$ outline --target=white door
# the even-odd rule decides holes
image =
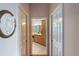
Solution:
[[[61,4],[59,5],[58,5],[51,17],[53,18],[51,18],[52,22],[52,49],[53,51],[52,52],[53,56],[62,56],[63,54],[63,24],[62,11],[62,4]]]
[[[22,8],[23,7],[18,8],[21,10],[19,10],[20,14],[19,12],[20,23],[20,27],[21,37],[21,46],[20,44],[21,50],[21,55],[23,56],[27,56],[28,54],[27,48],[28,44],[27,45],[28,40],[27,42],[28,38],[27,40],[28,36],[27,35],[27,16],[24,12]]]

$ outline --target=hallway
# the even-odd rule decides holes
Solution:
[[[47,56],[47,51],[45,46],[44,48],[44,46],[34,42],[32,42],[32,49],[33,47],[32,52],[32,56],[41,56],[39,55],[43,56]]]
[[[0,56],[79,56],[79,45],[78,47],[79,43],[79,4],[61,3],[10,3],[12,4],[7,3],[4,3],[0,4]]]

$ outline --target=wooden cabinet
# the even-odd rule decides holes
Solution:
[[[45,46],[46,46],[46,20],[41,20],[41,26],[40,27],[41,35],[36,34],[34,35],[33,36],[33,41]]]

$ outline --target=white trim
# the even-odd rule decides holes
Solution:
[[[21,9],[23,13],[27,16],[28,13],[25,11],[21,4],[18,4],[20,11]]]
[[[52,52],[51,54],[51,13],[49,16],[49,54],[51,57]]]
[[[29,38],[29,34],[28,33],[29,32],[27,23],[29,19],[29,14],[24,10],[24,8],[21,6],[21,4],[18,4],[18,9],[19,9],[19,20],[20,20],[20,22],[19,23],[20,25],[19,26],[20,26],[20,32],[21,32],[21,20],[20,20],[20,15],[21,15],[21,13],[24,14],[25,17],[26,17],[26,28],[27,28],[26,32],[27,32],[27,34],[26,34],[28,37],[27,37],[27,42]],[[28,56],[29,52],[28,50],[29,50],[29,46],[27,46],[27,49],[28,49],[26,52],[27,52],[27,56]],[[21,38],[21,35],[20,35],[20,38]],[[20,44],[22,39],[20,41]],[[26,43],[28,45],[28,42]],[[28,32],[27,32],[28,31]],[[20,51],[21,51],[21,50]]]
[[[55,7],[54,11],[52,11],[50,15],[53,15],[61,6],[62,8],[62,4],[58,4],[56,8]]]

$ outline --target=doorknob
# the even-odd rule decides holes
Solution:
[[[53,41],[52,39],[51,41]]]

